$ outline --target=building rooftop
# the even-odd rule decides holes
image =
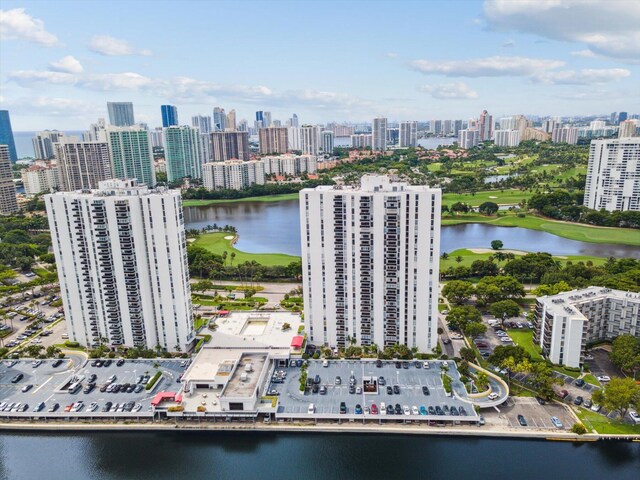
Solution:
[[[268,357],[268,353],[252,352],[250,353],[243,353],[238,361],[230,379],[223,391],[223,396],[232,398],[247,397],[253,397]]]
[[[356,192],[400,192],[433,191],[437,189],[424,185],[410,185],[404,182],[393,182],[389,176],[385,175],[362,175],[360,186],[334,185],[323,185],[308,190],[329,191]]]
[[[253,348],[282,349],[289,351],[293,337],[298,335],[298,329],[303,323],[300,314],[292,312],[237,311],[231,313],[227,316],[219,317],[215,320],[216,330],[206,348],[236,348],[249,349]],[[282,329],[287,322],[290,327],[286,330]]]
[[[640,302],[640,293],[627,292],[620,290],[592,286],[587,288],[573,290],[555,295],[540,297],[537,299],[546,304],[548,312],[559,314],[571,314],[583,316],[573,305],[596,299],[605,299],[609,298],[624,299],[631,299]]]

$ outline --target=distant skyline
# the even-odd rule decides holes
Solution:
[[[620,112],[640,113],[640,2],[633,0],[555,0],[475,0],[448,2],[388,1],[268,1],[169,2],[129,1],[125,9],[101,6],[97,2],[4,0],[0,12],[0,109],[9,109],[14,131],[51,129],[82,130],[99,118],[108,118],[107,102],[133,102],[136,122],[145,122],[152,128],[161,125],[161,104],[176,105],[183,124],[199,113],[211,116],[214,106],[237,110],[237,119],[254,120],[256,110],[272,111],[272,118],[284,121],[296,112],[302,123],[323,123],[331,121],[370,121],[381,114],[391,120],[468,119],[486,109],[495,117],[516,114],[567,116]]]

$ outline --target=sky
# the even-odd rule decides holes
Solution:
[[[382,115],[394,120],[469,119],[486,109],[496,117],[514,114],[564,116],[606,114],[615,111],[640,112],[640,0],[498,0],[418,1],[279,0],[247,1],[90,0],[22,1],[3,0],[0,4],[0,108],[9,110],[14,130],[83,130],[100,117],[107,118],[106,101],[133,101],[136,121],[161,126],[160,104],[177,105],[181,124],[189,124],[192,114],[210,115],[214,106],[237,110],[237,117],[254,121],[256,110],[266,110],[283,122],[295,112],[303,123],[360,122]]]

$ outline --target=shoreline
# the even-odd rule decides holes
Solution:
[[[607,440],[640,442],[640,434],[604,434],[590,433],[579,435],[570,432],[544,431],[523,431],[491,429],[484,427],[429,427],[413,425],[355,425],[349,422],[343,424],[309,425],[278,423],[237,423],[219,422],[215,423],[194,421],[175,423],[168,421],[149,423],[80,423],[74,422],[64,423],[56,422],[46,423],[42,422],[32,423],[10,422],[0,423],[0,431],[5,432],[92,432],[120,432],[124,431],[141,432],[152,432],[177,431],[184,432],[203,431],[236,432],[311,433],[321,434],[326,433],[413,435],[479,437],[578,442],[593,442]]]

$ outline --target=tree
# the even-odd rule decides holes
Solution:
[[[562,281],[552,284],[540,285],[535,289],[531,292],[536,296],[542,296],[555,295],[563,292],[572,290],[572,288],[566,281]]]
[[[492,303],[500,300],[524,297],[525,293],[523,285],[514,277],[507,275],[498,275],[496,276],[482,278],[478,283],[476,287],[476,296],[486,303]]]
[[[478,371],[475,376],[475,382],[477,387],[479,391],[483,391],[487,389],[489,385],[489,379],[488,375],[484,372],[480,371]]]
[[[468,205],[464,203],[460,202],[457,202],[452,205],[451,205],[450,209],[451,211],[456,213],[460,212],[464,213],[468,213],[470,209]]]
[[[500,240],[495,240],[491,241],[491,248],[494,250],[499,250],[503,248],[503,242]]]
[[[442,290],[442,294],[450,303],[461,304],[468,300],[473,295],[475,290],[473,285],[471,282],[460,280],[453,280],[446,283]]]
[[[462,347],[460,350],[460,357],[465,360],[469,362],[473,362],[476,360],[476,356],[474,351],[472,348],[466,347]]]
[[[470,273],[475,276],[481,277],[490,276],[496,276],[499,272],[499,268],[492,260],[488,259],[486,260],[475,260],[472,264],[470,269]]]
[[[492,215],[496,213],[499,209],[499,207],[496,203],[487,201],[487,202],[482,203],[479,207],[479,212],[484,214],[487,215]]]
[[[634,378],[640,368],[640,339],[637,338],[631,335],[619,335],[612,343],[612,348],[610,358],[613,363],[623,371],[634,373]]]
[[[522,362],[522,359],[526,358],[530,360],[530,356],[523,347],[514,345],[500,345],[495,348],[493,352],[488,358],[489,363],[496,365],[500,365],[507,358],[512,357],[516,363]]]
[[[459,255],[455,257],[455,261],[458,263],[461,263],[463,261],[463,257]]]
[[[450,328],[457,329],[464,331],[465,327],[472,322],[481,322],[482,316],[479,310],[474,307],[469,305],[463,306],[456,306],[452,308],[447,315],[446,319]]]
[[[443,252],[441,255],[441,259],[443,260],[447,260],[449,258],[449,254],[447,252]]]
[[[466,323],[463,327],[463,332],[467,335],[471,337],[477,337],[482,335],[487,331],[487,327],[484,323],[476,321]]]
[[[192,290],[197,292],[198,291],[202,292],[203,294],[206,290],[210,290],[213,289],[213,283],[209,280],[202,280],[192,284]]]
[[[596,390],[592,397],[593,401],[601,405],[610,411],[618,411],[623,418],[631,406],[640,407],[640,386],[631,378],[614,378],[601,390]]]
[[[508,299],[506,300],[500,301],[493,303],[490,307],[490,311],[492,315],[499,319],[514,317],[518,316],[520,313],[520,308],[518,304],[512,300]]]

